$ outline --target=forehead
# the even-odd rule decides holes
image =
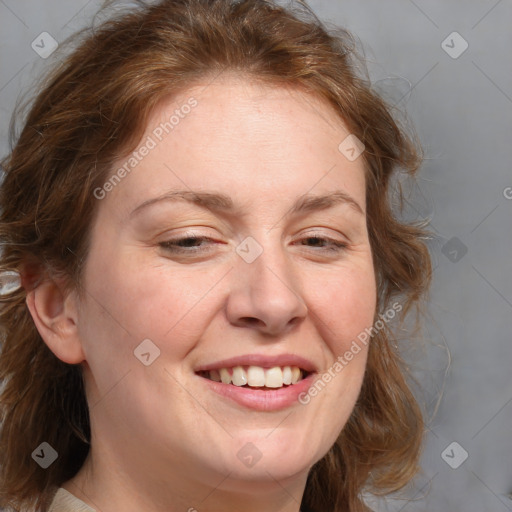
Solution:
[[[271,203],[278,197],[283,198],[311,193],[323,193],[338,189],[345,190],[364,204],[364,167],[363,158],[350,161],[340,150],[340,145],[349,135],[348,129],[332,107],[315,96],[300,90],[247,81],[243,79],[222,77],[212,82],[199,83],[158,104],[150,117],[140,144],[136,151],[119,159],[115,167],[128,169],[127,175],[111,194],[119,201],[132,204],[173,189],[218,190],[238,198],[244,203],[267,198]]]

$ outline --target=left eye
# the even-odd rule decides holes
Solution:
[[[344,242],[327,237],[324,237],[316,235],[311,235],[301,239],[300,242],[307,242],[312,243],[314,248],[324,249],[328,251],[340,251],[346,248],[347,244]],[[300,245],[306,245],[305,243]]]

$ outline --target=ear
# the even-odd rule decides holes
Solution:
[[[27,305],[37,329],[46,344],[55,355],[64,362],[71,364],[77,364],[86,360],[78,334],[78,299],[74,291],[66,291],[63,279],[56,279],[47,277],[33,287],[26,286],[27,291],[26,300]]]

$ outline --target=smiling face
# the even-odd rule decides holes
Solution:
[[[372,324],[376,302],[375,276],[366,224],[363,158],[349,161],[337,148],[349,133],[329,107],[306,93],[254,84],[233,77],[194,87],[155,109],[137,154],[119,160],[114,171],[132,158],[130,172],[120,172],[99,203],[83,280],[86,292],[79,306],[78,330],[85,357],[85,378],[91,418],[93,460],[96,467],[114,467],[131,485],[149,490],[156,481],[181,482],[183,495],[196,485],[219,486],[226,490],[245,484],[262,485],[297,477],[304,483],[309,468],[327,452],[348,419],[360,390],[366,362],[365,347],[305,406],[298,397],[342,356],[361,332]]]

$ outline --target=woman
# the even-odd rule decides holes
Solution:
[[[332,35],[306,10],[284,8],[265,0],[165,0],[115,16],[88,35],[51,75],[32,107],[15,146],[3,163],[0,230],[4,279],[19,273],[22,286],[3,294],[1,313],[2,339],[1,505],[15,510],[276,511],[363,511],[365,491],[388,492],[401,488],[415,474],[423,429],[420,411],[405,381],[390,324],[409,310],[428,288],[430,263],[420,227],[403,224],[393,216],[388,197],[391,177],[398,166],[413,175],[419,164],[418,152],[364,78],[358,76],[351,38],[344,30]]]

